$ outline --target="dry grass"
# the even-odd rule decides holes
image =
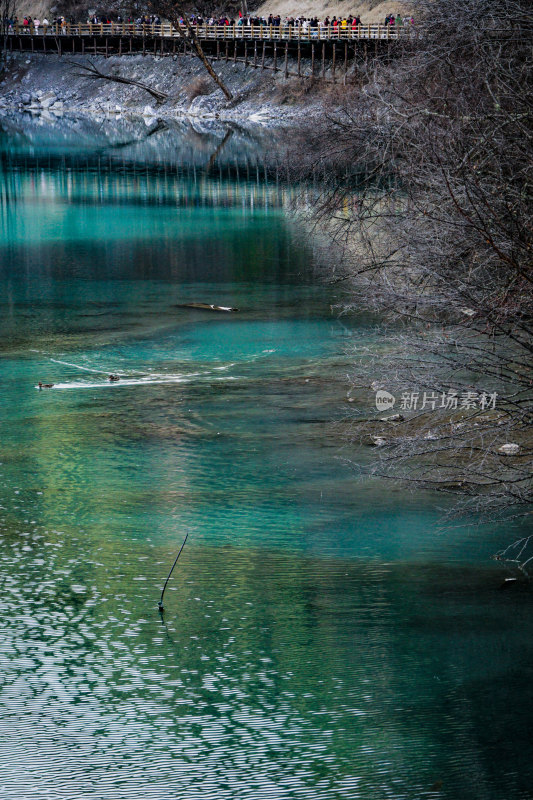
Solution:
[[[351,14],[359,14],[363,24],[382,23],[386,15],[391,13],[405,15],[411,14],[412,8],[409,0],[367,0],[363,2],[353,2],[353,0],[309,0],[305,4],[298,0],[266,0],[258,9],[256,13],[261,16],[266,16],[279,13],[282,17],[289,16],[302,16],[311,17],[316,15],[319,19],[323,19],[327,16],[331,18],[335,16],[340,17]]]
[[[279,13],[283,16],[317,16],[322,19],[327,15],[331,17],[359,13],[364,24],[382,22],[386,14],[393,13],[409,14],[411,10],[408,0],[365,0],[361,2],[353,2],[353,0],[309,0],[305,4],[299,0],[266,0],[254,13],[267,16],[271,13]],[[46,16],[49,20],[53,19],[56,13],[51,11],[51,7],[57,9],[57,4],[48,0],[19,0],[16,12],[21,20],[26,13],[41,20]],[[86,11],[79,16],[85,21]]]
[[[186,89],[185,93],[190,103],[197,97],[211,94],[214,88],[211,79],[206,76],[197,76]]]

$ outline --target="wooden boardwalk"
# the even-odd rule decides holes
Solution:
[[[412,25],[397,27],[377,24],[343,28],[330,26],[306,27],[302,25],[202,25],[190,26],[209,58],[242,63],[247,67],[283,72],[286,78],[291,76],[336,82],[338,73],[343,73],[344,84],[350,80],[351,62],[391,54],[400,43],[416,35]],[[192,36],[185,26],[177,27],[169,23],[156,24],[116,23],[68,23],[38,27],[17,25],[9,27],[6,36],[8,50],[65,56],[75,54],[91,56],[104,56],[136,54],[161,56],[185,53],[192,48]],[[289,70],[289,57],[298,64],[296,70]],[[302,63],[307,57],[311,68],[305,69]]]
[[[412,25],[398,27],[378,24],[360,25],[355,27],[327,26],[322,25],[315,27],[294,24],[272,25],[213,25],[204,24],[190,26],[200,41],[238,41],[253,40],[302,42],[375,40],[388,41],[413,34]],[[36,28],[19,24],[10,26],[4,31],[10,39],[23,37],[41,40],[47,37],[62,38],[85,37],[125,37],[157,39],[188,39],[189,35],[186,26],[175,26],[170,23],[153,24],[119,23],[67,23],[63,25],[55,24]]]

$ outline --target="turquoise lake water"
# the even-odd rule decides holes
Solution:
[[[0,138],[0,431],[0,719],[0,797],[4,800],[171,800],[245,800],[303,798],[307,800],[523,800],[533,797],[531,593],[526,585],[499,592],[505,571],[489,557],[526,531],[519,524],[442,526],[443,497],[364,478],[353,465],[366,466],[376,454],[347,440],[352,414],[372,414],[373,395],[347,403],[353,346],[381,349],[376,321],[362,315],[338,317],[339,290],[325,285],[312,242],[286,208],[291,192],[279,181],[265,182],[266,141],[236,131],[224,150],[217,151],[225,131],[166,130],[159,133],[74,129],[70,137],[47,125],[19,125],[9,119]],[[164,619],[156,611],[161,588],[187,530],[190,537],[166,591]],[[179,307],[193,301],[239,308],[233,315]],[[38,380],[55,384],[39,393]]]

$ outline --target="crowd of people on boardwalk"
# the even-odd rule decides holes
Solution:
[[[334,16],[320,20],[316,17],[288,17],[282,18],[279,14],[260,17],[256,16],[243,16],[240,11],[237,19],[221,16],[206,18],[191,14],[188,21],[193,25],[226,26],[263,26],[277,28],[296,28],[305,33],[311,30],[330,29],[334,34],[356,29],[362,24],[359,14],[352,14],[340,17]],[[42,20],[25,15],[22,21],[15,17],[4,21],[4,30],[13,31],[34,32],[38,34],[40,30],[46,31],[47,28],[59,29],[66,34],[69,25],[77,25],[77,21],[63,17],[56,17],[49,21],[46,17]],[[160,25],[162,20],[156,15],[123,18],[120,14],[114,18],[104,15],[95,15],[86,20],[90,24],[123,24],[136,29]],[[397,28],[413,24],[413,17],[390,14],[385,17],[384,25]],[[185,19],[179,18],[179,24],[185,24]]]

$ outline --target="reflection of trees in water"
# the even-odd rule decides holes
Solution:
[[[281,207],[296,199],[296,193],[290,186],[279,180],[279,173],[273,172],[258,158],[243,161],[222,156],[233,133],[229,130],[201,166],[193,162],[140,164],[123,151],[119,157],[116,147],[113,152],[87,156],[33,155],[23,151],[3,155],[5,190],[2,194],[3,203],[14,196],[13,187],[17,181],[17,192],[43,197],[57,195],[87,203],[103,203],[210,206],[264,208]]]
[[[4,241],[9,241],[9,235],[12,230],[19,196],[20,176],[11,169],[5,157],[5,153],[0,149],[0,205],[2,229],[5,237]]]
[[[30,147],[36,152],[43,150],[67,157],[76,153],[81,156],[112,155],[113,151],[120,151],[120,158],[126,157],[132,162],[167,165],[167,168],[188,164],[205,167],[218,149],[217,160],[222,163],[236,163],[251,168],[258,164],[272,167],[282,161],[286,146],[281,133],[258,128],[244,128],[235,123],[222,123],[217,120],[170,120],[117,118],[71,117],[44,120],[38,115],[9,113],[0,118],[0,124],[10,139],[10,149],[26,150]]]

